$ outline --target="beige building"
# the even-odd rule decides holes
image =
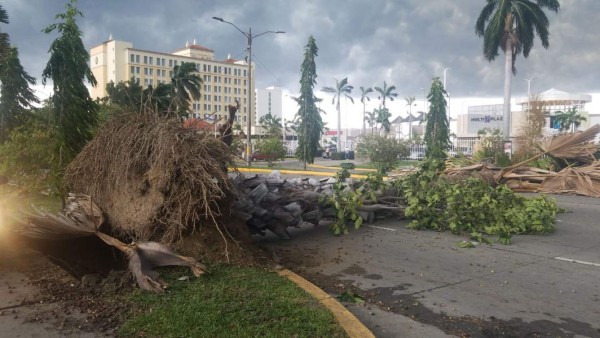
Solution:
[[[98,86],[92,88],[91,95],[93,99],[107,96],[106,85],[111,82],[117,83],[123,81],[134,80],[144,87],[151,85],[155,86],[161,83],[170,83],[174,66],[179,65],[184,62],[194,63],[203,82],[201,88],[201,98],[190,105],[190,117],[205,119],[210,119],[212,114],[222,122],[226,119],[228,111],[227,106],[235,103],[236,98],[240,103],[240,109],[237,115],[237,121],[245,127],[248,111],[248,64],[244,61],[238,61],[230,58],[220,61],[214,59],[214,50],[198,45],[195,41],[191,44],[187,43],[184,48],[168,53],[136,49],[131,42],[121,41],[110,39],[90,49],[90,63],[92,72],[98,82]],[[252,67],[252,80],[250,92],[254,93],[254,67]],[[254,94],[249,97],[254,101]]]

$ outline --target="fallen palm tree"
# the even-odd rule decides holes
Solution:
[[[106,124],[67,168],[65,177],[69,190],[91,196],[107,217],[107,231],[125,239],[148,240],[170,243],[206,226],[219,228],[218,218],[227,215],[234,198],[233,189],[225,168],[234,166],[232,151],[220,140],[207,133],[183,127],[178,119],[164,119],[148,113],[115,118]]]
[[[36,211],[35,213],[25,212],[23,216],[14,219],[18,224],[13,230],[25,237],[50,241],[95,236],[107,244],[121,251],[128,260],[128,266],[139,286],[143,289],[155,292],[162,292],[167,285],[159,279],[159,274],[153,269],[156,267],[177,265],[189,267],[193,273],[197,277],[203,274],[207,271],[206,267],[192,258],[179,255],[165,245],[155,242],[134,242],[126,244],[119,240],[100,231],[100,227],[104,222],[104,217],[102,212],[89,196],[78,194],[68,194],[66,208],[58,215]]]

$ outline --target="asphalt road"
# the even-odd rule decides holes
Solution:
[[[546,236],[514,236],[512,245],[478,245],[474,248],[459,248],[457,243],[467,238],[446,233],[407,230],[406,221],[388,220],[376,223],[344,236],[335,237],[329,233],[326,226],[306,226],[293,233],[294,239],[283,243],[270,236],[261,240],[264,245],[272,248],[274,255],[281,258],[282,263],[332,294],[339,294],[349,291],[363,297],[367,302],[363,305],[349,304],[348,308],[379,337],[440,337],[450,335],[480,337],[573,337],[600,337],[600,199],[570,196],[555,196],[560,205],[568,211],[557,216],[556,232]]]

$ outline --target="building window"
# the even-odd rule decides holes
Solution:
[[[148,62],[148,57],[146,56],[144,56],[144,64],[147,64]]]
[[[149,57],[149,64],[152,65],[153,63],[153,57]]]
[[[166,59],[164,58],[162,58],[161,62],[162,60],[162,65],[164,68],[166,61]]]
[[[136,74],[140,74],[141,68],[140,70],[140,66],[136,66]]]
[[[130,69],[130,73],[133,74],[135,73],[135,66],[131,66]]]
[[[148,68],[144,67],[144,75],[148,75]]]
[[[136,55],[135,58],[136,56],[136,63],[140,63],[140,55]]]
[[[134,54],[130,54],[130,62],[133,63],[135,62],[135,56]]]
[[[178,65],[178,61],[176,60],[174,60],[174,66],[177,66]]]
[[[165,77],[166,75],[166,70],[163,69],[161,72],[162,72],[162,77]]]
[[[169,62],[169,67],[173,67],[173,60],[170,59]]]
[[[149,75],[153,75],[153,73],[154,73],[152,68],[150,68],[149,71]]]
[[[173,71],[169,71],[169,77],[172,78],[174,74]]]

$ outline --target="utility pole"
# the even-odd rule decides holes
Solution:
[[[234,27],[247,38],[247,50],[248,54],[247,58],[248,66],[248,82],[247,115],[247,134],[246,157],[248,166],[251,166],[251,153],[252,149],[251,138],[251,122],[252,118],[253,102],[252,98],[253,94],[252,85],[252,45],[253,39],[262,35],[269,33],[281,34],[286,32],[280,31],[266,31],[262,33],[253,35],[250,27],[247,33],[243,31],[238,27],[234,24],[219,17],[211,17],[215,20],[229,24]]]

